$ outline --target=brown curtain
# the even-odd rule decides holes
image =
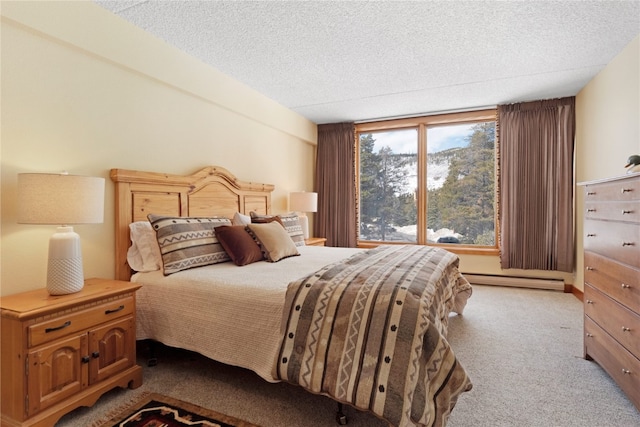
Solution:
[[[355,128],[353,123],[338,123],[318,125],[318,141],[316,167],[316,190],[318,194],[318,211],[315,218],[314,227],[314,235],[327,238],[326,246],[353,247],[357,246],[356,227],[355,176]]]
[[[575,126],[575,97],[497,106],[500,144],[500,218],[501,268],[533,269],[572,272],[574,267],[574,239],[573,206],[574,173],[573,166]]]

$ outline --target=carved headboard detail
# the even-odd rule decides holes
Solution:
[[[274,185],[240,181],[226,169],[211,165],[187,176],[119,169],[111,169],[110,176],[115,185],[115,270],[116,280],[130,280],[131,270],[127,262],[127,251],[130,245],[129,224],[136,221],[146,221],[149,213],[162,215],[200,217],[215,216],[222,216],[230,218],[237,212],[248,214],[253,211],[263,214],[271,213],[271,193],[274,189]]]

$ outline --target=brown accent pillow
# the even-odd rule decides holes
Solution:
[[[253,223],[246,226],[249,232],[258,243],[267,261],[272,262],[276,262],[287,257],[300,255],[293,241],[285,229],[275,221],[262,224]]]
[[[236,265],[241,266],[247,265],[265,259],[259,245],[253,238],[246,229],[244,225],[236,225],[234,226],[221,226],[216,228],[216,237],[232,260]]]

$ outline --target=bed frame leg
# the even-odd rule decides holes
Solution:
[[[149,367],[153,367],[157,365],[158,364],[158,360],[156,354],[157,343],[155,341],[151,340],[150,342],[149,340],[149,357],[147,361],[147,366]]]
[[[343,409],[343,404],[338,402],[338,407],[336,416],[336,420],[339,425],[346,425],[348,422],[347,416],[344,414]]]

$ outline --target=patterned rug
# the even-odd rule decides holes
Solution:
[[[257,425],[244,421],[183,401],[153,393],[146,396],[139,402],[104,424],[99,425],[106,427],[179,427],[183,426],[198,427],[258,427]]]

